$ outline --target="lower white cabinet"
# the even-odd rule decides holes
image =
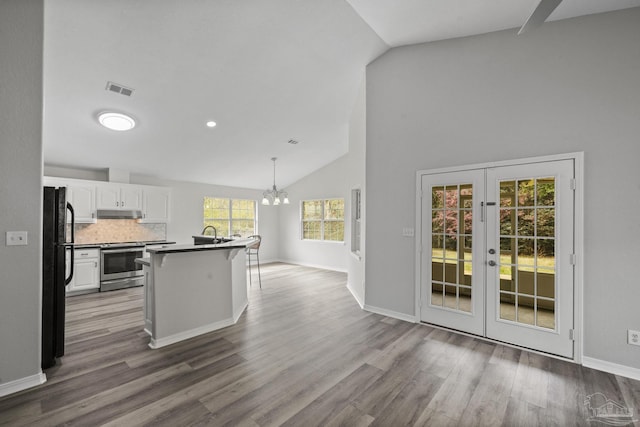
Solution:
[[[100,286],[100,261],[98,248],[90,248],[88,249],[75,249],[74,271],[72,281],[65,287],[68,293],[75,293],[98,290]]]

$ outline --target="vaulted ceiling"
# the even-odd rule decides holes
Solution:
[[[366,65],[391,47],[520,27],[537,4],[537,0],[110,0],[58,0],[45,3],[44,108],[44,160],[46,165],[93,169],[115,168],[162,178],[262,189],[269,186],[272,178],[271,157],[278,157],[277,178],[279,187],[286,186],[348,152],[348,121],[363,79]],[[640,0],[564,0],[548,20],[561,19],[640,5]],[[99,126],[96,115],[103,111],[125,112],[136,118],[137,126],[129,132],[112,131]],[[134,89],[130,97],[105,89],[109,81]],[[204,124],[211,119],[218,124],[211,129]]]

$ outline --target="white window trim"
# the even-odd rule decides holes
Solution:
[[[324,202],[328,200],[342,200],[343,204],[347,204],[344,197],[328,197],[326,198],[305,199],[300,201],[299,210],[299,235],[301,241],[340,244],[344,245],[346,241],[345,237],[346,229],[346,221],[344,213],[345,213],[346,205],[343,211],[343,218],[340,220],[324,220]],[[311,202],[313,201],[322,201],[322,218],[319,220],[311,220],[314,221],[320,221],[321,225],[320,231],[322,239],[308,239],[304,238],[304,222],[302,210],[304,202]],[[343,222],[343,240],[324,240],[324,226],[325,222]]]
[[[254,229],[253,234],[259,234],[258,225],[258,204],[257,200],[249,198],[239,198],[225,197],[207,196],[203,196],[203,205],[206,198],[217,199],[224,199],[229,201],[229,217],[227,221],[228,223],[228,229],[231,235],[233,229],[232,204],[233,200],[254,201]],[[205,221],[208,220],[217,221],[221,221],[226,220],[221,218],[218,219],[214,218],[206,218],[203,213],[202,223],[204,228]]]

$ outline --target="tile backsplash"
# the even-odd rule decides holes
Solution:
[[[146,241],[161,240],[166,240],[166,224],[162,223],[139,223],[133,219],[102,219],[93,224],[75,224],[75,240],[77,244],[85,244],[115,242]]]

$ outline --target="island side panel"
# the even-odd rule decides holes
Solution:
[[[232,287],[233,309],[233,314],[234,324],[238,320],[248,305],[247,276],[246,255],[246,251],[243,249],[238,251],[232,259]]]
[[[232,274],[231,263],[228,259],[229,249],[206,251],[180,252],[152,255],[154,287],[154,341],[160,346],[219,328],[233,322],[232,297]]]

